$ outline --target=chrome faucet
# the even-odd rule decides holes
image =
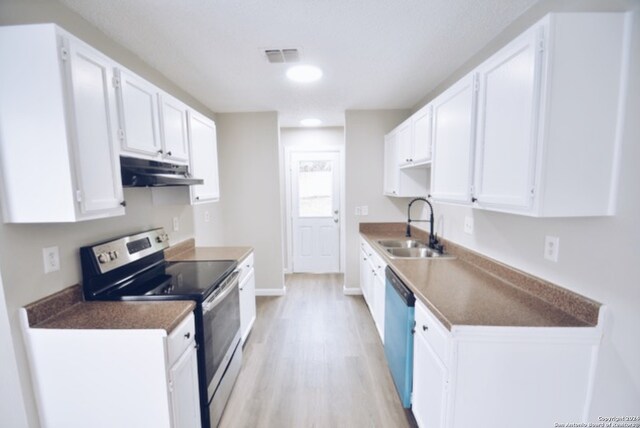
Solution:
[[[436,234],[434,232],[434,219],[433,208],[430,202],[426,198],[422,197],[418,197],[411,200],[408,205],[408,217],[407,222],[406,237],[411,237],[411,222],[430,222],[429,242],[428,244],[429,248],[433,249],[439,252],[443,252],[443,245],[439,241]],[[430,210],[430,215],[429,220],[411,220],[411,208],[414,202],[421,201],[425,202],[428,206]]]

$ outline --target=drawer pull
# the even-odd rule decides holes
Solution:
[[[423,325],[423,327],[422,325],[423,331],[427,331],[428,330],[428,326],[427,325]]]
[[[190,339],[191,335],[190,332],[188,332],[183,336],[187,339]]]

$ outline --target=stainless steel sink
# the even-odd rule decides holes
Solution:
[[[427,248],[427,242],[410,239],[405,240],[377,240],[378,244],[385,248]]]
[[[389,254],[391,258],[398,258],[421,259],[425,258],[434,259],[451,259],[456,257],[449,254],[444,253],[440,253],[434,250],[427,247],[422,247],[418,248],[386,248],[386,250]]]

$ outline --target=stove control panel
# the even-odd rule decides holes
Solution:
[[[107,272],[147,256],[163,250],[169,246],[169,235],[161,228],[134,235],[120,238],[115,240],[95,245],[90,248],[93,256],[97,262],[101,273]]]

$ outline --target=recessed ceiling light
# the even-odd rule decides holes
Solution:
[[[300,123],[302,126],[309,127],[314,127],[318,126],[322,124],[322,121],[318,119],[314,118],[308,118],[300,121]]]
[[[309,65],[298,65],[289,68],[286,73],[287,77],[291,80],[302,83],[306,83],[313,82],[319,80],[322,76],[322,70],[317,67]]]

